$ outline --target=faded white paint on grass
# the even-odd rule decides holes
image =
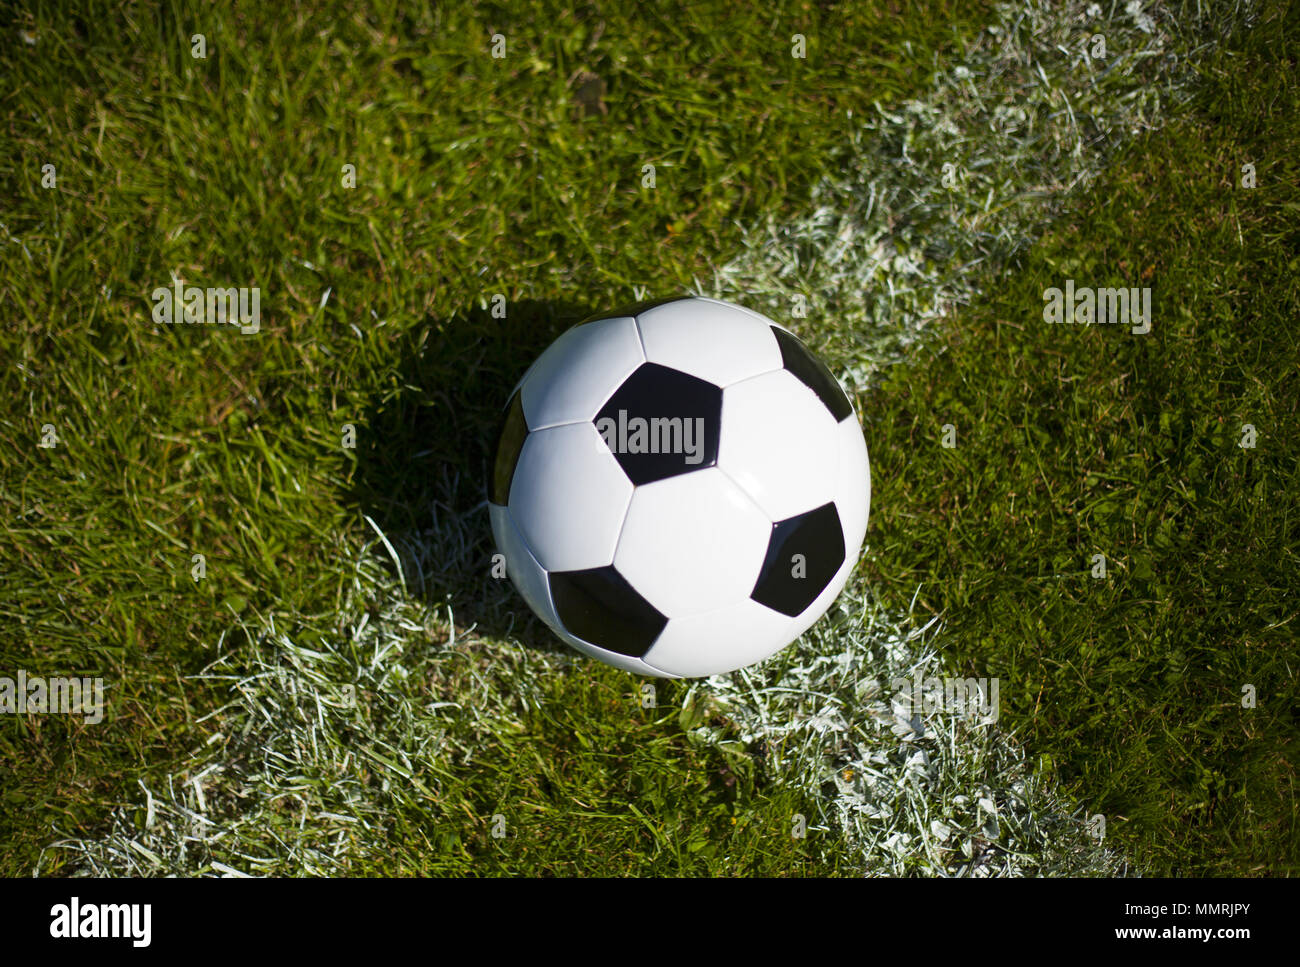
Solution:
[[[1070,194],[1090,184],[1128,137],[1159,125],[1170,105],[1181,99],[1198,52],[1160,4],[1028,3],[1002,5],[999,19],[969,45],[963,57],[938,69],[929,95],[864,117],[842,157],[842,174],[816,185],[811,213],[790,223],[769,222],[747,232],[745,252],[719,270],[711,288],[700,293],[749,305],[794,328],[838,371],[848,391],[862,391],[920,340],[938,338],[936,322],[960,326],[959,308],[974,301],[1015,254],[1033,242]],[[773,762],[784,777],[823,798],[821,821],[845,832],[868,873],[960,875],[1123,873],[1127,864],[1090,835],[1102,828],[1036,778],[1018,744],[992,721],[971,719],[946,706],[918,713],[881,689],[891,679],[944,677],[936,620],[920,630],[908,617],[882,615],[859,580],[852,581],[834,608],[799,645],[761,666],[700,683],[696,690],[741,728],[744,738],[780,750]],[[1244,6],[1215,18],[1250,20]],[[1191,25],[1197,11],[1180,11],[1180,22]]]
[[[769,221],[746,232],[744,252],[721,268],[701,293],[746,304],[794,328],[842,377],[849,391],[866,389],[874,375],[898,362],[936,321],[976,299],[1014,255],[1035,242],[1068,197],[1091,184],[1115,152],[1135,134],[1158,127],[1171,105],[1184,99],[1200,50],[1189,39],[1198,15],[1195,4],[1174,15],[1167,4],[1042,3],[1002,4],[999,19],[970,43],[962,57],[938,65],[929,95],[887,108],[877,104],[853,131],[838,164],[841,173],[814,186],[810,213],[791,222]],[[1214,12],[1213,23],[1250,22],[1248,5]],[[1105,37],[1105,58],[1094,58],[1095,37]]]
[[[793,325],[840,372],[849,390],[860,390],[944,315],[974,299],[1008,257],[1031,242],[1069,190],[1088,184],[1116,143],[1158,121],[1197,52],[1169,33],[1170,15],[1156,5],[1034,4],[1009,5],[959,62],[941,66],[929,97],[872,112],[845,147],[842,176],[819,185],[808,217],[750,230],[745,253],[721,270],[710,294],[751,305]],[[461,650],[430,644],[456,632],[450,609],[424,604],[428,575],[467,565],[483,523],[435,509],[432,527],[330,552],[353,570],[333,633],[307,645],[269,620],[243,630],[248,642],[220,653],[202,679],[228,688],[229,702],[213,716],[214,734],[189,767],[141,786],[142,798],[115,811],[110,829],[98,839],[64,839],[48,848],[73,851],[75,871],[96,874],[306,875],[349,872],[381,849],[394,811],[419,808],[445,775],[540,704],[539,678],[571,672],[586,660],[562,650],[540,653],[497,639],[477,638],[472,668]],[[754,668],[694,684],[684,723],[693,741],[722,744],[728,736],[694,722],[701,703],[720,709],[780,778],[808,790],[819,805],[806,830],[842,829],[864,874],[1122,874],[1127,865],[1087,835],[1080,810],[1062,801],[1034,773],[1017,743],[994,724],[943,706],[918,712],[882,687],[897,679],[946,677],[935,647],[936,624],[881,612],[857,579],[799,645]],[[806,298],[808,316],[790,318],[796,295]],[[1092,57],[1098,33],[1106,34],[1106,60]],[[380,562],[399,557],[400,580]]]

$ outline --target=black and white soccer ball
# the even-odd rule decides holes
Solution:
[[[728,672],[757,662],[788,646],[824,613],[842,589],[858,558],[867,525],[871,487],[867,448],[851,403],[829,370],[789,331],[756,312],[718,300],[689,297],[639,305],[594,317],[563,333],[530,367],[509,399],[495,463],[489,503],[493,533],[513,583],[530,607],[558,636],[579,651],[621,668],[652,677],[698,677]]]

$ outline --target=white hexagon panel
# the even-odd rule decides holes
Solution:
[[[781,350],[768,321],[747,309],[716,300],[698,298],[690,301],[690,312],[683,312],[681,300],[658,305],[639,314],[636,320],[647,360],[705,380],[723,388],[740,380],[778,369],[782,366]]]
[[[603,403],[644,360],[635,319],[628,317],[614,317],[585,323],[569,329],[547,348],[532,367],[521,387],[523,410],[529,429],[536,430],[568,423],[591,420]]]
[[[715,300],[688,298],[629,306],[586,323],[559,338],[526,374],[508,404],[489,492],[493,532],[521,595],[560,637],[585,654],[637,674],[692,678],[726,672],[760,661],[787,646],[823,614],[843,588],[860,552],[869,510],[870,484],[866,447],[851,404],[829,371],[788,331],[752,311]]]
[[[489,511],[492,530],[497,547],[506,559],[506,573],[520,595],[534,612],[553,630],[560,633],[563,626],[555,613],[550,596],[547,572],[532,554],[514,522],[507,507],[490,504]]]
[[[645,656],[645,663],[656,670],[672,669],[677,677],[704,677],[755,663],[786,647],[793,639],[789,618],[747,597],[730,605],[704,612],[671,619]],[[708,647],[701,647],[701,642],[708,642]]]
[[[509,511],[535,557],[548,571],[567,570],[610,563],[634,488],[612,455],[604,449],[594,426],[588,422],[555,426],[529,433],[521,451],[509,493]]]
[[[613,565],[652,605],[669,618],[710,610],[720,601],[739,600],[747,596],[757,580],[771,531],[771,521],[751,499],[715,467],[676,476],[637,487],[624,523]]]
[[[720,469],[739,484],[776,521],[829,501],[834,494],[839,455],[839,441],[833,416],[811,390],[787,370],[779,370],[737,383],[724,391],[719,460]]]
[[[853,552],[853,560],[865,539],[870,506],[871,484],[868,452],[862,430],[854,416],[850,415],[836,427],[839,440],[839,460],[834,499],[843,523],[846,544]]]

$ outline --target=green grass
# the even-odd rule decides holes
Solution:
[[[274,621],[301,640],[349,640],[337,617],[352,591],[355,547],[372,539],[367,514],[391,537],[428,532],[436,552],[419,590],[431,609],[450,601],[472,628],[430,621],[413,664],[440,695],[460,680],[440,663],[471,662],[482,640],[503,638],[550,649],[536,622],[517,628],[518,601],[485,576],[489,546],[485,515],[475,517],[500,400],[537,350],[588,310],[627,300],[640,286],[674,292],[735,249],[743,222],[798,209],[849,131],[848,115],[920,90],[938,57],[985,23],[987,3],[895,3],[876,11],[803,4],[782,13],[697,2],[636,17],[485,5],[436,14],[409,14],[401,4],[339,4],[289,15],[258,5],[33,4],[0,40],[3,200],[0,237],[0,496],[4,554],[0,575],[0,669],[107,678],[109,721],[91,728],[56,717],[7,717],[0,725],[0,872],[28,873],[53,837],[91,835],[148,780],[221,733],[206,715],[226,699],[225,684],[202,687],[192,678],[219,656],[253,646],[231,623]],[[786,835],[793,812],[815,813],[802,797],[693,744],[669,717],[644,720],[622,674],[582,664],[582,672],[545,682],[546,705],[518,708],[518,736],[489,735],[427,803],[405,797],[359,871],[836,872],[835,850]],[[262,329],[258,335],[151,324],[149,293],[176,273],[189,284],[262,287]],[[701,847],[680,860],[654,830],[725,830],[733,817],[767,837],[734,850]],[[513,797],[537,837],[531,852],[503,851],[482,833],[501,799]],[[603,78],[604,98],[579,102],[580,70]],[[611,807],[642,791],[649,820]],[[511,300],[504,323],[483,310],[494,292]],[[808,61],[788,57],[793,32],[809,37]],[[506,33],[508,58],[488,57],[489,36]],[[572,802],[609,816],[574,825]],[[575,734],[595,741],[604,755],[577,755]],[[208,59],[189,57],[193,33],[206,35]],[[206,554],[207,579],[191,580],[192,554]],[[360,431],[356,451],[339,446],[347,423]],[[641,188],[643,164],[657,165],[657,188]],[[56,428],[58,447],[38,448],[43,425]],[[342,188],[342,165],[356,164],[357,188]],[[40,186],[44,164],[56,165],[57,188]],[[42,869],[61,872],[67,855],[52,851]],[[666,685],[659,702],[670,709],[683,687]]]
[[[432,15],[340,2],[313,13],[249,6],[37,4],[0,38],[0,363],[0,673],[104,675],[110,691],[105,725],[22,715],[0,720],[0,874],[73,873],[79,857],[53,840],[178,829],[160,863],[97,853],[92,869],[194,872],[219,861],[252,872],[825,875],[859,872],[847,843],[817,822],[823,802],[685,684],[659,682],[656,708],[642,708],[636,679],[565,653],[488,572],[490,536],[481,506],[497,410],[539,349],[590,309],[687,288],[738,252],[745,225],[799,216],[874,107],[919,95],[936,67],[991,20],[990,3],[805,4],[776,11],[706,1],[629,16],[486,4]],[[1272,5],[1254,31],[1232,31],[1205,64],[1198,101],[1136,144],[1010,272],[985,278],[986,300],[952,314],[927,344],[862,397],[876,497],[863,576],[893,608],[942,611],[948,667],[1002,678],[1002,719],[1079,802],[1147,873],[1224,874],[1296,872],[1296,688],[1297,190],[1294,14]],[[1041,292],[1065,279],[1154,287],[1152,334],[1044,325]],[[262,287],[261,333],[152,325],[148,295],[176,272],[190,284]],[[805,323],[837,366],[857,366],[868,339],[826,313]],[[197,748],[235,772],[218,798]],[[225,841],[205,841],[187,808],[221,825]],[[399,552],[404,590],[367,515]],[[1244,161],[1258,165],[1260,187],[1236,188]],[[794,32],[808,36],[808,61],[788,57]],[[1259,428],[1255,450],[1236,446],[1244,422]],[[1095,552],[1109,558],[1106,582],[1087,574]],[[201,31],[210,56],[192,60],[188,37]],[[495,31],[508,37],[504,62],[487,54]],[[789,835],[795,813],[813,823],[805,840]],[[957,425],[957,449],[939,447],[944,423]],[[190,579],[194,553],[207,555],[207,578]],[[504,321],[487,310],[495,292],[509,300]],[[57,189],[40,187],[43,164],[57,166]],[[986,818],[969,803],[955,811],[977,828]],[[38,448],[43,424],[56,428],[58,447]],[[1240,708],[1245,683],[1258,688],[1258,708]],[[342,165],[356,164],[357,188],[342,188]],[[339,445],[347,423],[359,431],[356,450]],[[657,187],[641,188],[644,164],[656,165]],[[817,635],[854,634],[832,620]]]
[[[1300,439],[1300,222],[1300,104],[1295,81],[1299,26],[1293,6],[1271,5],[1252,31],[1233,31],[1205,66],[1197,100],[1162,131],[1141,137],[1056,227],[931,346],[888,376],[867,401],[877,511],[869,574],[904,604],[921,584],[920,604],[945,614],[947,657],[955,667],[1002,678],[1003,719],[1089,812],[1107,816],[1107,831],[1148,873],[1185,876],[1300,873],[1300,819],[1296,810],[1300,694],[1295,681],[1300,554],[1296,441]],[[1119,327],[1047,326],[1042,317],[1044,291],[1071,277],[1080,285],[1151,286],[1155,319],[1145,337]],[[1258,188],[1241,188],[1243,163],[1257,167]],[[1097,552],[1109,562],[1105,580],[1090,576]],[[1254,449],[1240,447],[1245,423],[1259,432]],[[957,428],[957,447],[940,446],[944,424]],[[1245,685],[1255,686],[1258,707],[1242,707]]]

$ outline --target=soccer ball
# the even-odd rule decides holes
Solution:
[[[509,576],[528,605],[561,639],[585,654],[640,675],[676,678],[722,674],[759,661],[789,645],[820,617],[839,594],[858,558],[869,516],[870,480],[867,449],[852,405],[830,371],[789,331],[756,312],[718,300],[692,297],[645,303],[596,316],[563,333],[529,368],[508,401],[491,483],[489,507],[493,532]]]

